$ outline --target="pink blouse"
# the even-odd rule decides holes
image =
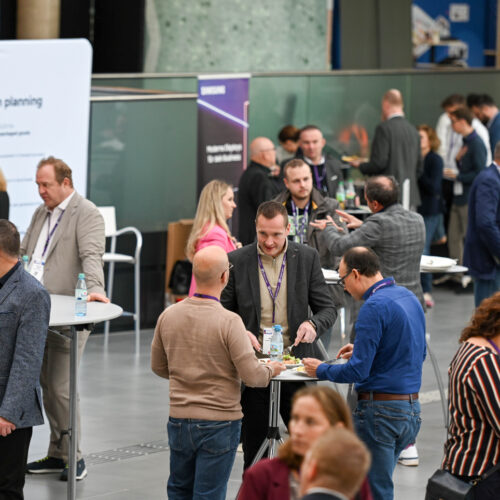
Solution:
[[[220,247],[228,253],[236,249],[236,247],[233,241],[228,234],[222,227],[218,225],[214,225],[198,242],[196,248],[195,253],[204,248],[208,246],[215,245]],[[193,275],[191,282],[189,293],[189,296],[191,296],[195,293],[196,285]]]

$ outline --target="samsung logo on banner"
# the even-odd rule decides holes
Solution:
[[[225,95],[226,93],[226,86],[224,85],[217,85],[215,86],[202,86],[200,92],[202,96],[209,95]]]

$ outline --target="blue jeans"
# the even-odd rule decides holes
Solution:
[[[441,214],[424,216],[425,232],[425,244],[423,252],[423,255],[430,255],[430,251],[432,242],[440,238],[444,235],[444,228],[440,229],[443,225],[443,215]],[[421,273],[421,284],[424,293],[430,293],[432,289],[432,273]]]
[[[478,307],[483,299],[490,297],[495,293],[500,290],[500,267],[497,267],[496,274],[495,278],[488,280],[478,278],[474,278],[474,290],[475,306]]]
[[[372,463],[369,473],[369,480],[373,495],[375,500],[393,500],[393,486],[392,475],[400,453],[406,446],[415,442],[421,425],[420,412],[420,405],[418,401],[378,401],[364,400],[358,402],[354,415],[354,422],[357,433],[371,452],[372,456]]]
[[[167,427],[170,450],[170,474],[167,485],[167,496],[169,500],[225,500],[227,486],[240,437],[241,425],[241,420],[229,421],[212,421],[192,419],[179,419],[170,417]]]

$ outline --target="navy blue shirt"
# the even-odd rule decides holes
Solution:
[[[358,392],[366,392],[370,391],[395,394],[410,394],[418,392],[421,385],[422,367],[426,352],[425,341],[425,318],[423,309],[415,295],[404,287],[396,286],[391,278],[376,283],[362,295],[365,302],[361,308],[355,326],[356,335],[351,359],[345,364],[336,365],[320,364],[317,369],[317,378],[342,383],[356,383],[355,387]]]

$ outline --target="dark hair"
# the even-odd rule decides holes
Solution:
[[[321,133],[322,133],[319,127],[310,124],[305,126],[299,131],[298,138],[300,138],[303,132],[308,131],[313,131],[315,130],[320,132]]]
[[[484,106],[482,105],[490,106],[494,106],[496,105],[494,100],[490,95],[486,94],[481,94],[480,96],[479,94],[478,106]]]
[[[0,219],[0,250],[10,257],[18,257],[20,248],[20,236],[18,231],[15,225],[6,219]]]
[[[460,344],[461,343],[474,336],[486,338],[494,337],[500,333],[500,292],[496,292],[494,295],[488,298],[484,299],[475,311],[468,326],[463,331],[459,340]]]
[[[279,141],[283,143],[289,140],[294,141],[292,142],[297,142],[299,137],[300,131],[300,129],[293,125],[287,125],[281,129],[278,135],[278,137]]]
[[[73,187],[72,174],[72,170],[63,160],[50,156],[38,162],[37,170],[47,165],[51,165],[54,167],[55,177],[58,184],[62,184],[65,178],[68,178],[70,182],[70,186]]]
[[[338,392],[329,387],[315,385],[306,387],[297,391],[292,398],[292,409],[297,400],[303,397],[311,397],[316,400],[332,427],[339,422],[342,422],[349,431],[354,431],[351,412],[344,399]],[[288,465],[291,470],[299,470],[304,457],[293,452],[290,439],[285,444],[281,446],[278,452],[279,458]]]
[[[463,95],[459,94],[452,94],[447,97],[442,101],[441,106],[444,109],[454,106],[464,106],[466,102],[466,101]]]
[[[474,118],[474,116],[469,108],[465,107],[460,107],[450,113],[453,116],[458,120],[464,120],[470,125],[472,125],[472,122]]]
[[[353,247],[346,252],[343,256],[344,263],[350,272],[353,269],[358,270],[361,275],[368,277],[374,277],[380,270],[380,261],[378,256],[372,249],[365,247]]]
[[[274,201],[268,201],[260,204],[257,210],[255,221],[257,221],[260,215],[267,219],[272,219],[281,214],[284,220],[284,226],[286,227],[288,224],[288,213],[286,207],[282,204],[278,202]]]
[[[435,153],[438,149],[441,143],[434,129],[428,125],[424,124],[421,124],[416,128],[420,131],[424,131],[427,135],[429,142],[430,149]]]
[[[479,94],[476,94],[472,93],[467,95],[466,99],[466,103],[469,108],[474,107],[476,107],[480,105],[481,97]]]
[[[392,176],[376,176],[368,178],[365,185],[365,196],[370,201],[377,201],[385,208],[398,202],[399,198],[399,185],[396,179]]]
[[[289,169],[303,167],[303,166],[307,166],[309,167],[307,163],[301,159],[297,158],[291,160],[286,163],[283,169],[283,174],[286,179],[287,177],[287,173]]]

